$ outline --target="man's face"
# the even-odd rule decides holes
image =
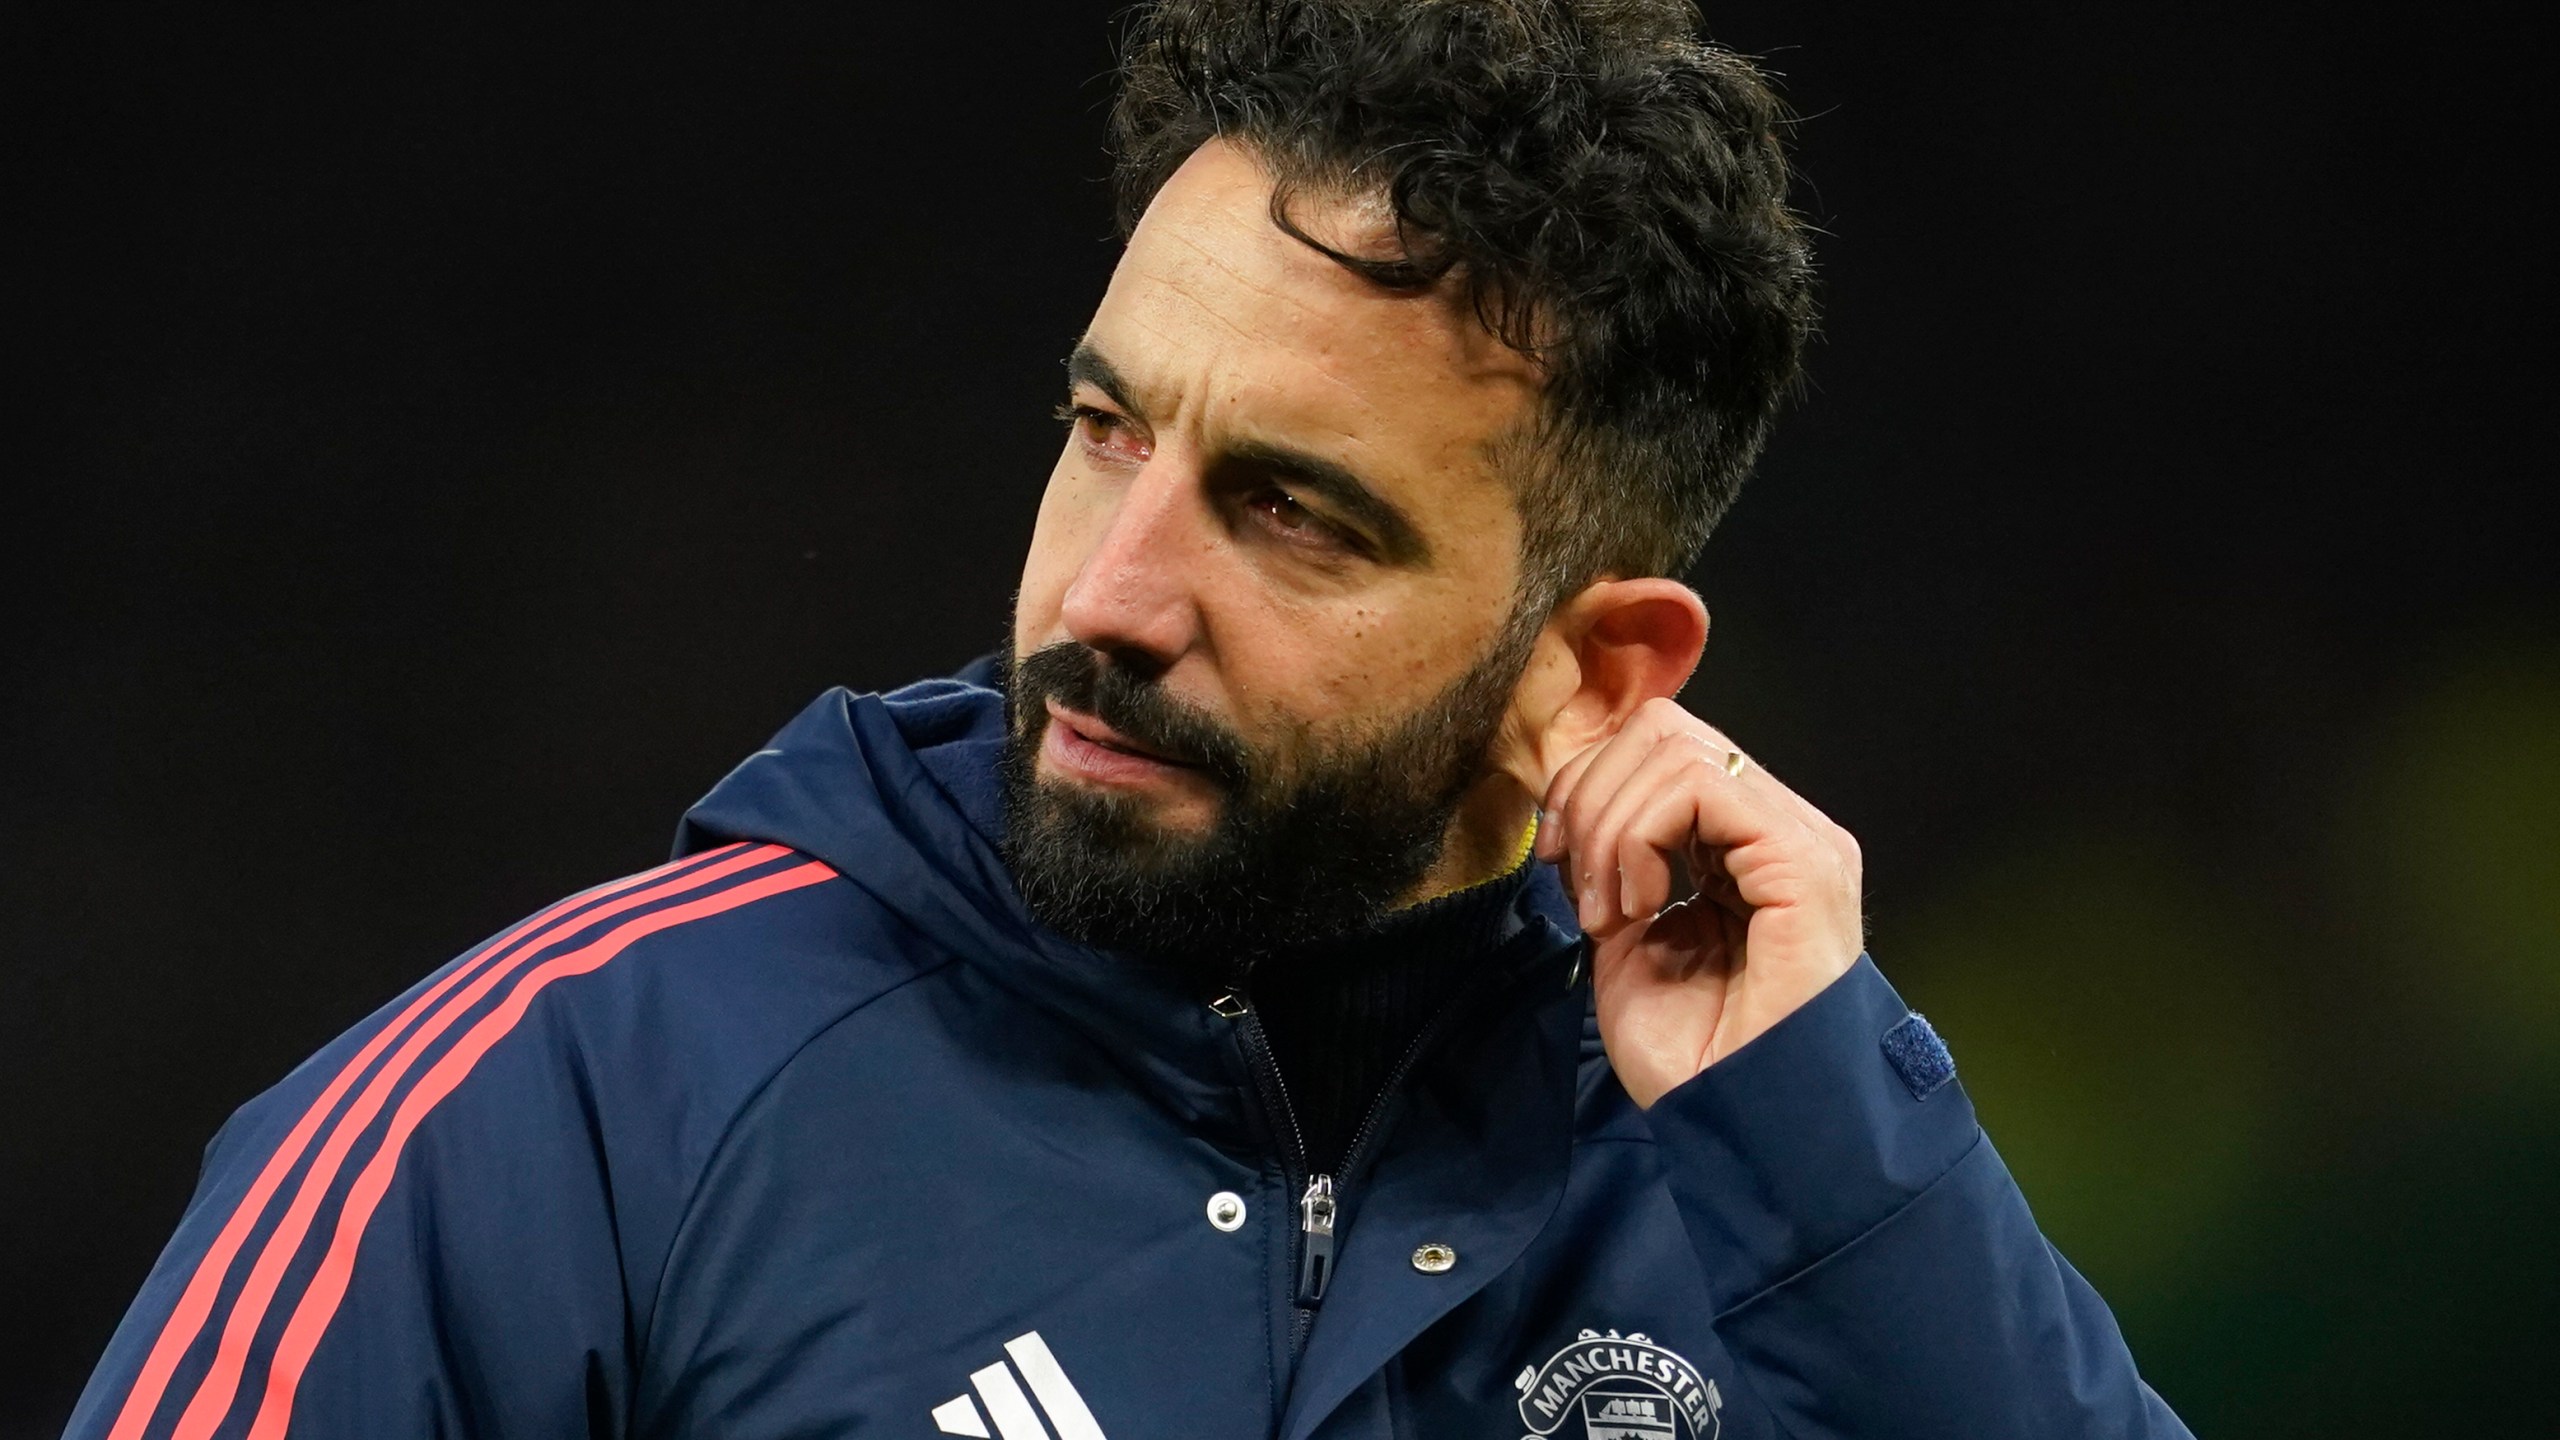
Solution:
[[[1140,945],[1210,939],[1196,915],[1170,933],[1114,926],[1101,910],[1207,907],[1280,927],[1347,922],[1410,889],[1430,865],[1462,793],[1477,780],[1525,648],[1511,617],[1521,524],[1494,447],[1531,417],[1539,382],[1531,364],[1487,333],[1446,287],[1419,295],[1383,291],[1272,225],[1269,181],[1244,151],[1212,141],[1167,181],[1138,227],[1070,368],[1071,431],[1040,508],[1014,617],[1014,863],[1036,905],[1047,895],[1088,938]],[[1374,208],[1308,194],[1291,207],[1302,229],[1345,252],[1393,253]],[[1274,887],[1316,890],[1256,906]]]

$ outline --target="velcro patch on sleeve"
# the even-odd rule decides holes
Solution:
[[[1886,1057],[1916,1099],[1925,1099],[1955,1077],[1955,1064],[1945,1043],[1923,1015],[1912,1012],[1885,1033],[1880,1043]]]

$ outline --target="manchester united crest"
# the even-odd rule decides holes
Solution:
[[[1560,1436],[1565,1440],[1716,1440],[1722,1399],[1713,1380],[1702,1377],[1691,1363],[1639,1333],[1585,1331],[1542,1365],[1526,1367],[1516,1379],[1521,1417],[1532,1433],[1523,1440]],[[1578,1418],[1581,1429],[1568,1428]]]

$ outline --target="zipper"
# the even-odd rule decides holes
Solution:
[[[1299,1260],[1289,1350],[1292,1367],[1303,1352],[1318,1307],[1333,1276],[1337,1223],[1343,1194],[1336,1174],[1312,1173],[1305,1135],[1255,1008],[1241,980],[1209,1000],[1211,1012],[1238,1025],[1240,1042],[1267,1115],[1275,1115],[1285,1186],[1306,1175],[1300,1198]],[[1462,987],[1426,1023],[1381,1083],[1338,1163],[1341,1176],[1356,1174],[1389,1106],[1425,1052],[1453,1018],[1481,993],[1479,987]],[[1579,980],[1581,961],[1578,957],[1569,983]]]
[[[1333,1274],[1340,1198],[1336,1174],[1312,1173],[1303,1130],[1256,1010],[1241,988],[1221,994],[1211,1006],[1217,1013],[1237,1020],[1252,1073],[1268,1108],[1281,1118],[1284,1182],[1307,1175],[1299,1200],[1300,1224],[1298,1277],[1293,1297],[1297,1312],[1292,1351],[1301,1346]],[[1388,1073],[1367,1108],[1339,1162],[1340,1174],[1354,1174],[1388,1107],[1412,1069],[1468,995],[1462,992],[1435,1012]]]
[[[1450,1019],[1471,996],[1463,990],[1433,1014],[1385,1077],[1346,1148],[1341,1168],[1346,1174],[1355,1172],[1386,1111],[1411,1071]]]
[[[1213,1011],[1237,1020],[1251,1071],[1268,1110],[1280,1116],[1284,1171],[1289,1179],[1306,1172],[1309,1164],[1304,1135],[1259,1017],[1248,996],[1240,988],[1227,991],[1212,1004]]]
[[[1304,1133],[1255,1008],[1241,987],[1228,989],[1211,1001],[1212,1012],[1237,1023],[1248,1066],[1267,1113],[1277,1116],[1284,1186],[1309,1170]],[[1292,1364],[1301,1353],[1312,1325],[1313,1309],[1330,1279],[1335,1209],[1332,1176],[1310,1175],[1301,1196],[1300,1275],[1292,1296],[1294,1309],[1289,1348]],[[1316,1229],[1318,1182],[1323,1186],[1322,1229],[1320,1236]],[[1312,1296],[1308,1295],[1310,1267],[1318,1266]]]
[[[1320,1302],[1332,1272],[1334,1253],[1334,1225],[1337,1211],[1334,1176],[1319,1174],[1312,1176],[1299,1202],[1302,1221],[1301,1258],[1295,1303],[1305,1310]]]
[[[1285,1184],[1306,1175],[1299,1203],[1301,1221],[1299,1277],[1292,1297],[1299,1310],[1296,1339],[1302,1340],[1310,1318],[1305,1311],[1320,1301],[1331,1275],[1337,1208],[1333,1175],[1312,1173],[1304,1133],[1257,1012],[1241,990],[1230,990],[1213,1003],[1212,1009],[1237,1021],[1250,1068],[1268,1111],[1278,1116]]]

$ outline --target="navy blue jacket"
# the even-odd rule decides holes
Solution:
[[[2138,1376],[2104,1304],[2044,1240],[1934,1042],[1868,960],[1765,1036],[1641,1112],[1614,1080],[1597,1039],[1568,910],[1543,870],[1464,1001],[1334,1182],[1331,1237],[1311,1217],[1249,1007],[1063,940],[1029,917],[997,853],[1000,702],[982,687],[936,680],[885,696],[826,694],[686,816],[675,863],[557,904],[434,973],[239,1111],[212,1141],[195,1198],[79,1403],[70,1436],[941,1436],[1042,1440],[1468,1436],[1659,1440],[1788,1436],[2109,1437],[2187,1433]],[[1303,1305],[1308,1254],[1332,1246],[1319,1301]]]

